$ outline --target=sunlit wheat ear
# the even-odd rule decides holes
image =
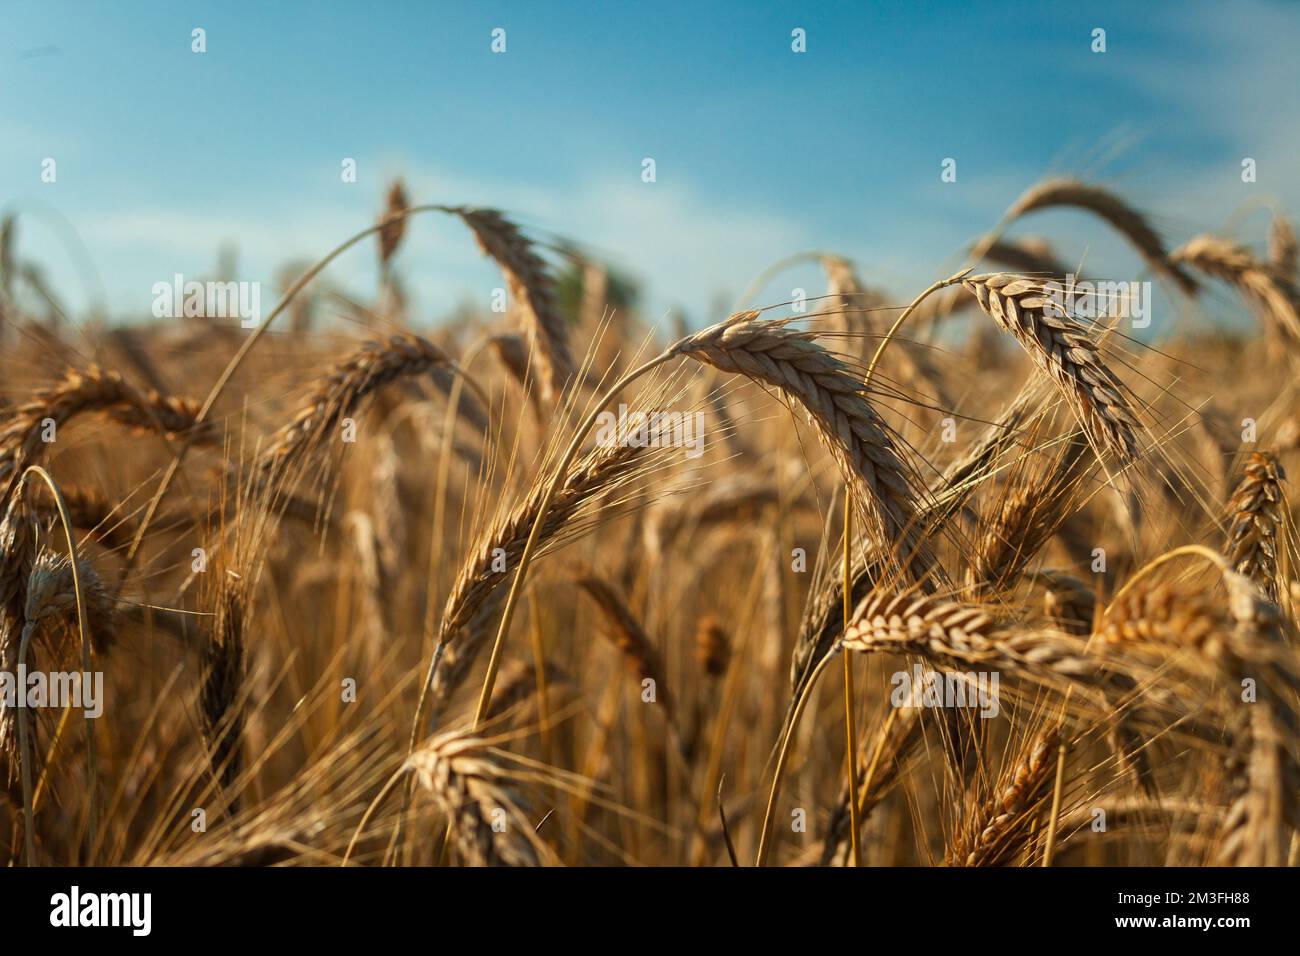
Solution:
[[[1297,238],[1293,224],[1287,217],[1275,214],[1271,220],[1269,238],[1269,264],[1277,275],[1294,282],[1300,281]]]
[[[1283,273],[1260,261],[1245,247],[1212,235],[1202,235],[1194,238],[1170,254],[1173,261],[1190,265],[1205,274],[1222,280],[1233,286],[1259,316],[1266,330],[1273,338],[1295,344],[1300,343],[1300,294],[1297,290],[1294,272]]]
[[[1019,342],[1039,370],[1051,378],[1068,403],[1096,450],[1109,452],[1122,462],[1134,460],[1139,452],[1138,433],[1141,427],[1125,395],[1125,387],[1102,362],[1098,348],[1083,328],[1063,310],[1040,281],[1003,273],[966,277],[962,285],[974,294],[982,310]]]
[[[311,395],[289,423],[284,425],[273,437],[258,463],[263,475],[284,475],[305,462],[313,452],[339,437],[342,420],[356,412],[366,398],[380,388],[402,378],[422,375],[450,367],[451,361],[444,351],[436,345],[412,333],[400,333],[382,342],[370,342],[335,366],[319,380]]]
[[[868,400],[868,388],[838,359],[814,341],[812,333],[793,330],[779,323],[762,321],[753,312],[740,314],[676,343],[670,351],[777,389],[782,396],[799,404],[807,413],[827,449],[834,458],[859,505],[872,520],[874,541],[893,550],[894,559],[918,580],[928,576],[936,562],[918,535],[917,504],[922,495],[912,474],[899,455],[886,426]]]
[[[463,681],[491,635],[492,625],[520,560],[531,530],[540,513],[545,487],[535,483],[525,498],[486,529],[477,540],[458,573],[444,607],[438,635],[439,656],[428,687],[428,713],[435,716],[443,710]],[[646,450],[621,442],[598,446],[571,466],[543,518],[538,544],[542,549],[562,535],[574,517],[601,494],[635,475]]]
[[[1244,473],[1228,504],[1228,527],[1225,553],[1234,570],[1250,578],[1270,600],[1276,602],[1278,597],[1278,533],[1283,521],[1282,509],[1287,505],[1281,482],[1286,478],[1284,469],[1275,456],[1267,452],[1253,452],[1245,467]]]
[[[532,357],[538,369],[543,402],[552,406],[559,400],[576,369],[569,345],[569,330],[556,304],[553,280],[532,244],[512,222],[495,209],[461,208],[456,211],[472,230],[481,249],[499,265],[505,276],[511,300],[520,311],[533,346]]]
[[[1145,216],[1109,190],[1070,178],[1057,178],[1043,181],[1026,191],[1007,212],[1003,221],[1010,222],[1037,210],[1063,206],[1079,208],[1093,213],[1124,235],[1143,257],[1153,271],[1174,281],[1184,293],[1193,294],[1199,289],[1196,281],[1177,263],[1170,260],[1164,243]]]
[[[961,822],[946,851],[946,861],[949,866],[986,867],[1014,864],[1025,846],[1033,818],[1051,793],[1057,753],[1058,733],[1054,726],[1039,734],[1018,758],[1007,777],[974,811],[973,815]]]
[[[52,444],[49,436],[81,414],[101,412],[125,427],[160,434],[170,438],[191,438],[203,444],[213,444],[217,439],[217,432],[209,422],[195,428],[199,405],[190,400],[162,395],[133,386],[115,372],[92,365],[68,371],[62,381],[12,410],[5,425],[0,431],[0,482],[10,484],[28,466],[39,462]]]
[[[519,782],[496,750],[485,741],[461,730],[436,735],[412,753],[405,766],[414,775],[418,786],[432,796],[440,811],[450,819],[450,837],[463,862],[475,866],[531,867],[557,864],[553,852],[535,834],[533,824],[520,806]]]
[[[912,654],[942,668],[998,670],[1004,677],[1082,690],[1115,688],[1114,676],[1108,673],[1103,659],[1090,653],[1084,641],[1066,634],[1046,630],[999,628],[982,608],[928,596],[914,596],[877,592],[864,599],[857,607],[841,642],[846,650],[864,653]]]

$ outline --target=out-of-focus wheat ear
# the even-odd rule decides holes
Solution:
[[[151,432],[175,439],[189,439],[201,444],[214,445],[218,435],[211,423],[196,424],[199,405],[187,399],[166,396],[136,388],[117,373],[90,365],[80,369],[70,369],[61,381],[11,411],[8,420],[0,430],[0,481],[10,487],[28,466],[40,462],[52,443],[50,437],[76,417],[86,413],[103,413],[127,428]]]
[[[399,333],[382,342],[369,342],[340,362],[319,380],[311,395],[291,421],[278,430],[263,453],[258,466],[264,476],[283,476],[302,464],[316,451],[336,436],[342,420],[356,412],[365,399],[379,389],[399,379],[448,369],[452,363],[444,351],[434,343],[412,333]]]
[[[243,769],[244,683],[246,666],[245,619],[247,596],[245,579],[226,573],[218,581],[216,609],[206,633],[203,646],[203,681],[199,697],[199,711],[213,776],[222,790],[228,812],[233,815],[239,810],[236,783]]]
[[[600,609],[606,625],[601,633],[621,654],[630,672],[642,685],[648,678],[653,684],[654,701],[662,704],[670,721],[673,715],[673,698],[669,693],[658,654],[640,622],[617,591],[604,579],[588,570],[577,574],[576,582],[592,599]]]
[[[1101,360],[1099,349],[1083,328],[1068,315],[1041,281],[1002,273],[967,277],[962,284],[975,295],[981,309],[1022,346],[1040,371],[1052,378],[1096,450],[1112,453],[1122,464],[1134,460],[1139,454],[1138,434],[1141,427],[1126,398],[1124,386]]]
[[[1038,238],[1023,238],[1016,240],[997,239],[984,249],[984,259],[1016,273],[1058,277],[1067,275],[1073,270],[1057,258],[1048,242]]]
[[[828,282],[828,297],[818,310],[831,313],[829,326],[832,331],[843,334],[856,335],[861,359],[870,359],[876,348],[878,336],[870,334],[883,332],[879,316],[884,316],[887,303],[882,294],[863,288],[850,261],[838,256],[823,256],[821,260]],[[936,366],[927,347],[909,340],[896,341],[889,358],[897,364],[897,377],[902,384],[910,387],[920,394],[926,402],[932,402],[945,410],[953,407],[944,384],[944,377]]]
[[[1045,799],[1051,795],[1057,753],[1058,731],[1054,725],[1038,735],[1019,758],[1003,783],[978,806],[970,817],[962,820],[945,853],[948,866],[973,867],[1001,866],[1014,862],[1024,848],[1030,832],[1029,824]]]
[[[525,338],[520,335],[506,333],[492,336],[488,341],[498,359],[506,370],[528,397],[530,406],[537,420],[541,422],[544,418],[540,395],[540,384],[532,373],[528,344]]]
[[[449,835],[463,863],[474,866],[534,867],[559,864],[552,850],[538,838],[521,804],[520,782],[502,755],[482,739],[459,730],[436,735],[413,752],[404,766],[413,773],[418,786],[432,796],[440,811],[450,819]]]
[[[4,309],[11,296],[15,269],[14,253],[16,226],[16,217],[10,212],[0,220],[0,330],[3,330]]]
[[[1211,235],[1199,235],[1171,253],[1173,261],[1190,265],[1206,275],[1222,280],[1233,286],[1257,314],[1271,338],[1294,345],[1300,344],[1300,298],[1294,273],[1284,273],[1257,259],[1249,249],[1223,238]]]
[[[1170,259],[1163,241],[1145,216],[1108,189],[1067,177],[1046,180],[1030,188],[1011,206],[1004,218],[1004,222],[1010,223],[1034,211],[1052,207],[1070,206],[1092,212],[1124,235],[1142,256],[1153,271],[1175,282],[1184,293],[1191,295],[1198,291],[1198,283],[1178,264]]]
[[[559,400],[576,369],[569,345],[569,331],[556,303],[554,282],[543,261],[534,250],[533,243],[525,237],[515,224],[498,211],[491,209],[462,208],[456,211],[470,228],[483,252],[495,260],[505,276],[511,300],[519,310],[533,346],[533,360],[538,368],[543,401],[552,407]]]
[[[832,331],[843,333],[860,333],[878,330],[879,322],[874,316],[874,311],[888,305],[883,296],[877,292],[866,290],[860,282],[851,262],[843,257],[829,255],[821,257],[820,261],[827,278],[827,298],[817,310],[827,312],[827,327]]]
[[[731,637],[714,614],[705,614],[698,621],[695,634],[694,648],[696,661],[702,673],[715,681],[725,675],[731,658]]]
[[[677,342],[670,351],[773,388],[805,409],[861,508],[871,520],[872,542],[885,549],[917,581],[932,576],[937,564],[927,542],[921,539],[916,506],[924,495],[912,471],[904,464],[885,424],[870,402],[868,387],[837,358],[813,340],[813,334],[787,328],[781,323],[758,320],[757,313],[747,311]]]
[[[1042,569],[1031,574],[1031,580],[1040,585],[1043,593],[1043,611],[1046,618],[1054,625],[1070,633],[1086,635],[1091,632],[1096,614],[1097,596],[1093,587],[1071,574],[1055,569]]]
[[[398,248],[404,235],[406,227],[406,214],[409,208],[409,204],[402,181],[398,178],[391,186],[386,197],[386,208],[379,221],[381,227],[378,234],[381,266],[386,267]]]
[[[1287,477],[1281,464],[1271,452],[1253,452],[1244,469],[1243,475],[1228,503],[1228,528],[1225,546],[1225,554],[1235,571],[1248,577],[1259,587],[1270,601],[1277,602],[1279,592],[1278,569],[1278,531],[1281,526],[1286,502],[1282,481]]]
[[[1290,219],[1283,215],[1275,214],[1271,220],[1269,238],[1269,265],[1282,277],[1295,281],[1300,280],[1298,261],[1298,248],[1296,232]]]
[[[607,268],[600,262],[584,258],[581,264],[581,298],[579,312],[579,322],[582,328],[593,334],[599,328],[604,318],[609,292],[609,276]]]
[[[569,677],[557,666],[550,662],[543,664],[540,685],[538,669],[532,662],[510,661],[503,666],[484,720],[488,724],[508,714],[513,716],[516,724],[524,723],[523,710],[533,710],[532,705],[548,706],[542,695],[549,697],[562,689],[567,689],[571,692]]]

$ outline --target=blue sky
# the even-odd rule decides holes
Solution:
[[[571,237],[642,281],[648,319],[678,305],[699,325],[771,261],[804,248],[832,249],[857,259],[866,280],[905,298],[960,261],[960,250],[1032,182],[1047,174],[1077,174],[1111,185],[1151,212],[1171,240],[1219,229],[1259,242],[1269,203],[1300,213],[1300,3],[876,3],[666,2],[374,3],[0,2],[0,206],[20,213],[19,253],[42,264],[73,310],[102,294],[115,315],[147,316],[154,281],[211,271],[222,243],[238,246],[239,277],[269,282],[286,261],[314,258],[374,218],[390,177],[402,175],[414,200],[499,205],[541,237]],[[457,222],[429,219],[414,224],[398,261],[422,318],[434,319],[464,300],[482,302],[499,280]],[[1096,223],[1067,212],[1035,216],[1016,231],[1050,236],[1064,258],[1116,279],[1138,275],[1142,265]],[[341,259],[330,276],[361,294],[373,291],[377,275],[372,248]],[[807,268],[782,275],[763,295],[782,300],[796,284],[820,293],[822,278]],[[1245,155],[1259,162],[1259,182],[1243,185],[1239,170]],[[343,157],[358,160],[359,182],[339,182]],[[957,159],[957,183],[939,182],[944,157]],[[488,49],[494,27],[508,31],[504,56]],[[207,53],[190,52],[192,28],[207,30]],[[1094,27],[1107,29],[1107,53],[1089,50]],[[57,183],[39,181],[45,156],[58,162]],[[657,183],[640,181],[642,158],[656,159]],[[793,28],[807,30],[807,53],[790,51]]]

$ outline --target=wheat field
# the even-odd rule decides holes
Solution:
[[[799,866],[1292,865],[1298,860],[1297,631],[1292,469],[1300,464],[1295,378],[1300,322],[1295,231],[1280,211],[1257,234],[1161,236],[1136,198],[1101,184],[1054,178],[1033,186],[927,290],[878,287],[872,266],[825,251],[794,256],[823,267],[826,286],[787,302],[739,301],[735,313],[693,330],[640,314],[609,267],[574,243],[542,242],[497,209],[419,204],[394,182],[374,222],[288,282],[253,330],[232,314],[110,324],[70,322],[47,308],[10,218],[0,239],[0,672],[103,673],[102,713],[88,719],[80,706],[0,706],[0,852],[8,865],[483,866]],[[1035,212],[1073,208],[1080,235],[1117,235],[1132,249],[1132,275],[1103,277],[1138,295],[1144,281],[1209,318],[1152,338],[1137,332],[1125,297],[1071,289],[1050,238],[1029,238]],[[454,229],[500,269],[500,303],[437,320],[411,314],[394,257],[415,229]],[[384,281],[365,302],[331,285],[328,264],[341,255],[378,256]]]

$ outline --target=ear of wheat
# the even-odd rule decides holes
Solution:
[[[842,363],[815,342],[811,334],[796,331],[776,323],[759,321],[753,313],[742,313],[676,343],[670,351],[769,386],[800,405],[808,413],[859,504],[873,520],[874,541],[890,548],[896,560],[918,579],[925,579],[934,569],[934,557],[919,536],[915,502],[922,496],[910,471],[903,462],[882,419],[869,402],[867,389]]]
[[[1118,195],[1102,187],[1066,177],[1044,180],[1025,192],[1008,211],[1005,221],[1013,221],[1035,211],[1058,206],[1070,206],[1089,211],[1108,223],[1129,240],[1154,271],[1172,280],[1184,293],[1193,294],[1199,289],[1197,283],[1182,267],[1168,256],[1163,242],[1147,218]]]
[[[1294,271],[1287,273],[1279,271],[1260,261],[1246,248],[1216,236],[1202,235],[1194,238],[1171,253],[1171,261],[1187,264],[1208,275],[1225,281],[1234,287],[1259,314],[1267,330],[1275,339],[1295,345],[1300,342],[1300,294],[1297,290]]]
[[[50,443],[49,436],[81,414],[99,412],[128,428],[153,432],[172,438],[187,438],[210,445],[216,441],[216,430],[208,423],[196,426],[198,405],[188,400],[141,390],[133,386],[117,373],[91,365],[68,371],[62,381],[12,411],[5,426],[0,431],[0,480],[11,486],[26,467],[40,462]]]
[[[420,788],[431,794],[441,811],[451,819],[451,834],[458,852],[465,863],[475,866],[531,867],[555,864],[554,853],[534,834],[533,825],[523,811],[517,778],[504,763],[500,754],[485,741],[461,731],[452,731],[433,737],[411,755],[406,764]]]
[[[498,263],[505,275],[511,299],[520,310],[533,347],[532,358],[538,368],[543,401],[552,406],[563,393],[575,370],[570,348],[568,328],[555,303],[553,281],[531,243],[514,224],[497,210],[463,208],[456,211],[472,231],[481,249]]]
[[[1101,360],[1098,347],[1072,318],[1054,302],[1042,283],[1035,280],[1002,273],[967,277],[962,283],[976,298],[982,310],[1020,343],[1037,367],[1054,381],[1096,448],[1112,453],[1123,462],[1137,457],[1139,422],[1129,406],[1124,387]]]
[[[1252,452],[1242,477],[1228,505],[1228,525],[1226,555],[1236,571],[1252,579],[1274,603],[1278,596],[1277,564],[1279,547],[1278,536],[1285,499],[1281,483],[1286,473],[1275,456],[1266,452]]]

